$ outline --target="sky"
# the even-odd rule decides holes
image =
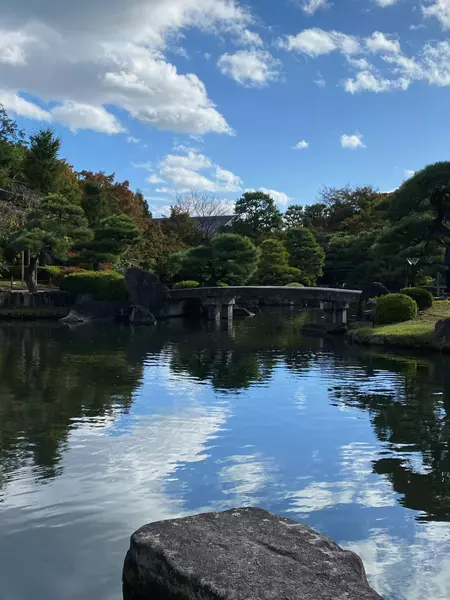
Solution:
[[[393,190],[418,169],[438,160],[448,160],[450,145],[450,0],[115,0],[0,0],[0,102],[28,133],[50,124],[63,141],[62,155],[78,170],[106,171],[142,190],[154,215],[166,214],[175,194],[197,190],[233,202],[247,189],[269,192],[283,211],[289,203],[312,204],[323,186],[372,185],[382,191]]]

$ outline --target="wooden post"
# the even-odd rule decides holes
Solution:
[[[21,285],[23,288],[24,284],[24,280],[25,262],[25,253],[23,250],[21,253]]]

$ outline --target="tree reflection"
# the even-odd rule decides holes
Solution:
[[[142,378],[143,358],[149,347],[131,329],[83,327],[74,328],[47,326],[21,326],[16,324],[0,328],[0,486],[11,471],[28,464],[35,465],[38,478],[51,478],[58,473],[61,455],[64,451],[69,431],[81,420],[96,422],[115,413],[128,411],[132,403],[132,395]]]
[[[231,327],[225,323],[219,327],[209,324],[190,332],[191,335],[178,338],[172,347],[171,358],[171,369],[176,373],[187,375],[201,381],[209,381],[216,390],[235,390],[245,389],[255,384],[262,383],[270,380],[278,363],[283,363],[295,371],[307,369],[316,349],[320,349],[321,341],[317,338],[306,338],[300,333],[309,317],[307,311],[299,313],[272,311],[253,319],[241,321]]]
[[[330,391],[331,397],[336,402],[358,407],[369,412],[376,435],[387,447],[389,456],[375,460],[373,466],[374,472],[387,477],[396,492],[401,495],[400,503],[411,510],[421,511],[418,520],[450,520],[450,459],[449,452],[450,430],[449,412],[450,408],[450,359],[444,356],[434,355],[426,358],[382,355],[369,352],[356,352],[355,356],[369,378],[357,384],[355,378],[349,383],[333,387]],[[389,389],[377,388],[377,380],[381,379],[380,371],[387,371],[401,373],[400,386],[391,385]],[[368,391],[372,382],[375,389]]]

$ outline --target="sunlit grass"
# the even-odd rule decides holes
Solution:
[[[375,327],[369,326],[352,330],[350,333],[353,340],[360,343],[371,343],[386,344],[413,347],[437,347],[434,330],[436,322],[445,318],[450,318],[450,301],[446,300],[442,301],[435,301],[432,307],[420,313],[416,319],[396,324],[376,326]]]

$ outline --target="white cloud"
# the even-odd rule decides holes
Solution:
[[[423,12],[426,17],[433,17],[438,19],[443,29],[450,29],[450,0],[435,0],[430,3],[428,1],[427,5],[422,7]]]
[[[246,86],[265,86],[268,82],[277,80],[279,76],[279,71],[280,61],[276,59],[268,52],[264,50],[241,50],[233,54],[224,53],[219,59],[217,64],[222,73],[230,77],[239,83]]]
[[[313,15],[319,10],[326,9],[332,5],[326,0],[302,0],[300,6],[304,13],[308,15]]]
[[[241,191],[242,181],[240,177],[216,164],[209,157],[189,148],[184,154],[168,154],[157,165],[156,173],[152,164],[147,166],[152,172],[146,180],[151,184],[166,183],[167,185],[156,190],[158,193],[171,194],[177,192],[186,193],[194,190],[199,191],[217,193],[233,193]]]
[[[352,94],[363,91],[369,91],[377,93],[387,92],[396,89],[406,90],[411,82],[407,78],[402,78],[395,80],[386,79],[375,75],[368,71],[362,71],[357,74],[356,78],[349,78],[344,83],[344,89],[348,92]]]
[[[450,42],[444,41],[434,45],[430,44],[426,44],[423,50],[421,67],[424,77],[432,84],[440,86],[446,86],[450,85]]]
[[[20,66],[26,64],[28,47],[35,41],[34,37],[30,36],[24,31],[9,31],[4,29],[0,29],[0,63],[12,66]]]
[[[408,178],[412,177],[415,173],[415,171],[410,169],[405,169],[404,172],[405,177]]]
[[[317,77],[318,78],[314,80],[314,82],[317,86],[321,88],[325,88],[326,86],[326,82],[320,72],[318,72]]]
[[[162,183],[164,183],[164,180],[158,176],[154,174],[152,174],[147,177],[146,181],[151,184],[154,185]]]
[[[212,161],[204,155],[190,149],[187,154],[179,155],[170,154],[166,156],[160,164],[160,169],[171,168],[183,168],[190,169],[195,171],[208,168],[212,166]]]
[[[366,39],[365,42],[368,51],[372,53],[384,52],[397,54],[401,51],[400,47],[400,43],[396,40],[390,40],[384,33],[377,31],[372,34],[372,36]]]
[[[283,192],[271,189],[268,189],[264,187],[260,187],[259,190],[266,194],[270,195],[275,201],[277,203],[283,206],[287,205],[291,199],[288,195]]]
[[[286,50],[304,53],[312,57],[315,57],[337,51],[341,52],[346,55],[351,55],[361,52],[360,43],[356,37],[348,35],[335,31],[328,31],[318,28],[313,28],[304,30],[295,36],[291,35],[286,36],[278,40],[278,46]]]
[[[28,101],[16,94],[11,92],[0,90],[0,104],[2,104],[6,110],[14,113],[19,116],[31,119],[46,121],[52,121],[52,116],[48,111],[44,110],[32,102]]]
[[[341,144],[342,148],[351,149],[363,148],[367,146],[365,146],[362,140],[362,135],[358,133],[354,134],[343,134],[341,137]]]
[[[397,2],[399,0],[375,0],[375,1],[380,7],[384,7],[391,6]]]
[[[251,31],[245,28],[239,36],[239,41],[242,45],[246,45],[255,47],[259,47],[263,46],[263,41],[261,37],[257,32]]]
[[[296,150],[306,149],[309,147],[309,143],[305,140],[301,140],[292,148]]]
[[[135,144],[139,144],[141,140],[140,139],[133,136],[128,136],[126,139],[127,143]]]
[[[242,183],[242,179],[234,174],[230,171],[217,166],[215,174],[217,182],[221,185],[223,185],[226,191],[239,191],[241,187]]]
[[[63,115],[67,110],[66,102],[106,111],[105,107],[114,106],[126,111],[132,116],[159,129],[198,134],[210,132],[231,133],[231,129],[210,98],[204,85],[194,73],[179,73],[174,65],[167,61],[163,53],[184,29],[194,27],[203,31],[222,33],[240,38],[253,20],[248,10],[239,6],[236,0],[128,0],[83,0],[66,4],[62,10],[59,0],[47,0],[44,4],[29,0],[19,3],[3,2],[0,20],[0,80],[5,90],[30,94],[46,102],[53,101],[64,106]],[[101,130],[117,129],[117,125],[110,120],[107,124],[102,116]],[[80,118],[71,112],[69,118],[79,126]],[[256,45],[256,36],[250,36]]]
[[[65,103],[52,109],[51,113],[55,120],[62,122],[73,132],[82,129],[89,129],[95,131],[111,134],[115,134],[126,131],[115,116],[107,112],[103,107],[99,107],[67,101]]]
[[[347,61],[349,65],[353,68],[360,70],[370,70],[372,67],[366,58],[358,58],[358,59],[350,57],[347,57]]]

